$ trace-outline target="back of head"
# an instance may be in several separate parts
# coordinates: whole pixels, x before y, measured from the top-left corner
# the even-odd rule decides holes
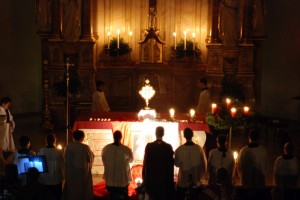
[[[217,182],[223,184],[228,184],[229,182],[229,177],[227,169],[226,169],[222,167],[218,169],[217,168],[217,172],[216,174],[217,178]]]
[[[11,98],[7,96],[8,97],[3,97],[1,100],[0,104],[2,105],[3,104],[11,103],[12,102]]]
[[[85,136],[84,132],[80,130],[77,130],[73,132],[73,139],[76,141],[82,141],[83,140]]]
[[[39,175],[39,171],[34,167],[32,167],[28,169],[27,176],[27,184],[29,184],[36,183],[38,181]]]
[[[200,78],[198,81],[203,84],[206,85],[207,85],[207,79],[205,78]]]
[[[122,134],[121,131],[118,130],[114,132],[113,135],[114,142],[120,142],[122,138]]]
[[[222,134],[217,137],[217,141],[220,147],[225,147],[226,139],[226,135]]]
[[[105,83],[101,80],[97,80],[99,81],[96,81],[96,86],[97,88],[103,86],[104,84]]]
[[[294,148],[293,144],[290,142],[286,142],[284,146],[284,152],[287,154],[293,154]]]
[[[46,140],[47,142],[48,147],[49,146],[53,146],[55,144],[56,138],[55,134],[50,134],[48,135],[47,136]]]
[[[164,135],[164,128],[162,126],[158,126],[156,129],[156,133],[155,131],[156,137],[158,139],[162,139],[162,138]]]
[[[249,133],[249,138],[251,141],[252,142],[257,142],[259,137],[259,134],[257,130],[253,129],[254,130],[250,130]]]
[[[22,148],[27,148],[27,146],[30,142],[30,138],[27,136],[21,136],[20,140],[19,138],[19,143]]]
[[[187,127],[187,128],[184,129],[184,136],[186,139],[187,140],[191,140],[193,136],[193,132],[192,129]]]

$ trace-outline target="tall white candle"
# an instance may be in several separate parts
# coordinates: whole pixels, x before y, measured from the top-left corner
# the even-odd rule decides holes
[[[117,30],[117,47],[119,50],[120,44],[120,30]]]
[[[194,33],[192,33],[193,41],[193,50],[195,50],[195,40],[196,34]]]
[[[176,36],[176,32],[173,32],[174,40],[174,50],[176,50],[176,42],[177,44]]]
[[[129,33],[130,38],[129,43],[129,47],[131,44],[131,40],[133,32],[131,30]]]
[[[186,34],[187,34],[185,30],[184,32],[184,50],[186,50]]]

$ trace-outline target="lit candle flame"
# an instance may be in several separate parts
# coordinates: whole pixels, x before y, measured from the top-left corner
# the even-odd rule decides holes
[[[236,110],[237,112],[236,108],[232,107],[231,110],[231,116],[234,117],[236,116]]]
[[[170,117],[173,118],[175,114],[175,111],[172,107],[169,111]]]
[[[233,154],[234,160],[236,161],[238,157],[238,155],[237,151],[234,151]]]
[[[62,145],[58,144],[57,146],[58,147],[56,148],[61,150],[62,149]]]
[[[131,31],[130,30],[129,35],[132,36],[133,32]]]
[[[195,110],[194,109],[190,109],[190,116],[193,118],[195,115]]]

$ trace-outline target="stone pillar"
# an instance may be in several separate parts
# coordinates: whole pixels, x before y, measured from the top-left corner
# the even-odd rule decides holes
[[[210,3],[211,20],[211,24],[210,37],[208,43],[221,43],[221,41],[219,35],[220,34],[219,27],[219,23],[220,9],[219,11],[220,4],[220,0],[211,0]]]
[[[253,43],[252,39],[253,25],[252,21],[253,17],[253,10],[252,8],[253,0],[242,0],[241,5],[241,15],[240,13],[241,19],[241,36],[240,43],[245,44],[251,44]]]
[[[62,28],[62,4],[61,0],[52,0],[52,11],[51,28],[52,28],[51,33],[51,39],[61,39],[62,33],[61,26]]]
[[[92,39],[91,34],[91,0],[83,0],[82,2],[81,13],[82,11],[81,18],[81,32],[80,39],[86,40],[90,40]]]

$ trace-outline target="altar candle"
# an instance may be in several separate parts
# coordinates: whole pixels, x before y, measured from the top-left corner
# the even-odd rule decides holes
[[[58,144],[57,146],[58,147],[56,148],[61,150],[62,149],[62,145]]]
[[[172,107],[169,111],[170,117],[173,118],[175,114],[175,111]]]
[[[120,44],[120,30],[117,30],[117,47],[119,50]]]
[[[108,39],[108,50],[110,47],[110,36],[111,32],[109,32],[107,33]]]
[[[195,115],[195,110],[194,109],[190,109],[190,117],[192,117],[192,119]]]
[[[176,32],[173,32],[174,40],[174,50],[176,50],[176,42],[177,44],[176,36]]]
[[[131,30],[129,33],[130,38],[129,45],[131,44],[131,39],[133,32]]]
[[[226,106],[228,110],[231,104],[231,100],[232,99],[226,98]]]
[[[245,106],[244,107],[244,115],[248,115],[249,113],[249,107]]]
[[[236,117],[236,110],[237,112],[236,108],[232,107],[231,110],[231,115],[232,117]]]
[[[184,31],[184,50],[186,50],[186,36],[187,32],[185,31]]]
[[[234,150],[233,155],[235,162],[237,161],[238,154],[236,150],[235,152]]]
[[[217,104],[213,103],[212,102],[211,108],[212,106],[212,114],[214,114],[215,113],[217,108]]]
[[[194,33],[192,33],[193,41],[193,50],[195,50],[195,40],[196,34]]]

